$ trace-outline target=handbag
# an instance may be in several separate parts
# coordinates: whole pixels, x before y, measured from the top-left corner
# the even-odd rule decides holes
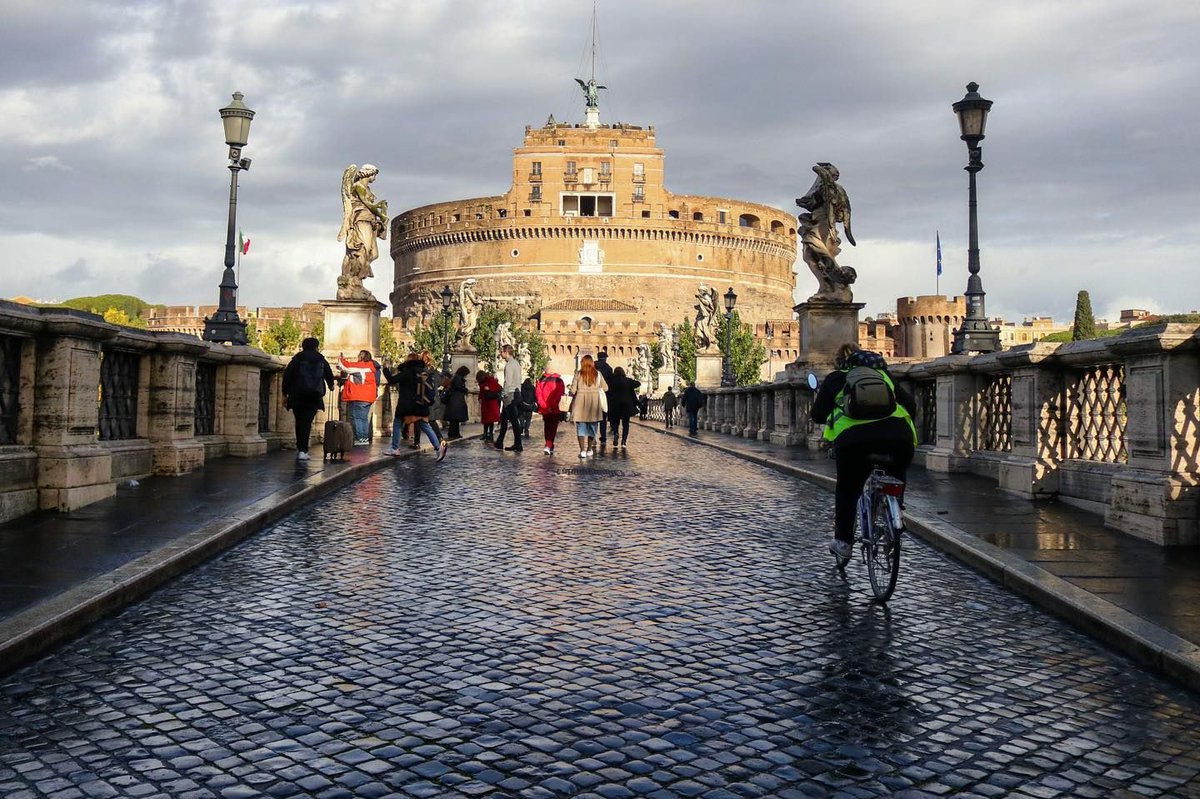
[[[599,399],[599,403],[602,413],[609,413],[609,406],[606,392],[598,389]]]

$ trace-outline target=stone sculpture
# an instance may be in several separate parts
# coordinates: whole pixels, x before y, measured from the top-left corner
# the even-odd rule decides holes
[[[856,280],[855,269],[837,263],[841,242],[836,227],[839,223],[843,226],[847,241],[852,245],[857,245],[852,233],[850,204],[845,190],[837,183],[840,173],[832,163],[821,162],[812,167],[817,177],[806,195],[796,200],[796,204],[807,211],[798,215],[799,229],[802,247],[802,258],[818,281],[818,290],[808,301],[828,301],[850,303],[853,298],[851,286]]]
[[[530,375],[532,368],[532,356],[527,342],[522,342],[518,345],[516,355],[518,360],[521,364],[522,374],[527,376]]]
[[[694,324],[698,351],[705,351],[711,348],[716,342],[716,325],[717,293],[715,288],[709,287],[702,283],[699,287],[696,296],[698,301],[695,306],[697,313]]]
[[[598,106],[598,90],[603,89],[607,89],[607,87],[596,83],[594,77],[585,83],[582,79],[576,78],[576,82],[580,85],[585,95],[587,107],[594,108]]]
[[[649,381],[651,374],[651,356],[649,344],[645,343],[637,344],[636,353],[636,357],[630,362],[630,369],[634,378],[643,383]]]
[[[509,322],[503,322],[498,324],[496,329],[497,343],[497,354],[507,345],[513,347],[515,352],[517,344],[511,328],[513,323]]]
[[[371,263],[378,258],[378,240],[386,240],[388,219],[386,201],[377,200],[370,187],[378,174],[378,168],[370,164],[359,166],[351,164],[344,171],[342,181],[343,221],[337,239],[345,242],[345,253],[336,296],[338,300],[375,300],[374,296],[362,283],[364,278],[373,277]]]
[[[458,295],[459,303],[459,327],[455,338],[464,345],[468,345],[478,324],[482,303],[472,289],[476,282],[475,278],[468,278],[460,284]]]
[[[658,342],[661,362],[660,372],[673,374],[676,370],[675,333],[672,327],[665,323],[659,323]]]

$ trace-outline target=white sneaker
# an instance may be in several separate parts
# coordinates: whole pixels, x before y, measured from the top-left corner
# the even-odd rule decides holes
[[[591,449],[590,449],[586,451],[586,456],[589,457],[594,457],[595,455],[595,451]]]
[[[579,456],[577,456],[581,459],[585,459],[586,458],[588,453],[585,451],[580,451]]]
[[[545,455],[552,455],[553,453],[550,447],[544,447],[543,451]]]
[[[302,461],[306,461],[311,459],[308,453],[303,451],[298,451],[297,460]]]

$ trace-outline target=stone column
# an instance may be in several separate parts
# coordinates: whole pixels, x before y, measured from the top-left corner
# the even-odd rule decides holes
[[[258,350],[247,346],[228,347],[231,356],[218,379],[218,385],[224,387],[224,397],[218,392],[223,421],[220,431],[226,445],[226,452],[231,456],[244,457],[266,454],[267,442],[259,432],[258,426],[260,381],[262,368],[271,364],[271,358]]]
[[[1047,361],[1057,349],[1056,344],[1037,343],[996,353],[999,363],[1011,370],[1011,423],[1012,451],[999,466],[999,486],[1031,498],[1048,497],[1059,490],[1059,466],[1063,457],[1058,426],[1063,398],[1063,387],[1060,372]]]
[[[722,370],[722,358],[720,354],[714,354],[710,352],[705,352],[697,355],[696,386],[703,389],[710,389],[721,386]]]
[[[1105,521],[1106,525],[1162,545],[1200,545],[1200,398],[1200,326],[1185,324],[1163,324],[1129,332],[1107,342],[1111,350],[1124,359],[1127,418],[1125,435],[1128,465],[1113,478]]]
[[[768,437],[763,439],[775,444],[790,445],[795,444],[793,420],[795,412],[795,389],[791,382],[780,381],[776,383],[772,398],[774,405],[773,425],[769,428]]]
[[[46,317],[42,335],[38,343],[34,414],[34,444],[38,457],[38,506],[44,510],[69,511],[115,494],[115,484],[112,480],[112,456],[98,441],[100,362],[102,343],[118,334],[118,326],[107,324],[93,314],[59,313]]]
[[[0,301],[0,333],[17,338],[19,344],[15,346],[19,372],[17,391],[17,416],[14,443],[0,448],[0,523],[38,510],[37,470],[37,455],[33,446],[33,410],[35,406],[35,388],[38,374],[36,337],[44,325],[38,308]]]
[[[157,346],[149,358],[149,390],[148,435],[152,448],[152,469],[155,474],[177,475],[200,469],[205,463],[205,447],[194,438],[196,378],[196,363],[199,356],[208,350],[209,345],[192,336],[180,333],[161,333],[156,335]]]
[[[775,424],[775,396],[780,390],[779,385],[767,384],[759,394],[759,415],[760,423],[757,438],[763,441],[770,441]]]
[[[937,472],[969,471],[969,457],[975,445],[975,414],[977,402],[977,378],[969,369],[971,355],[955,355],[940,358],[926,366],[927,373],[937,376],[937,436],[936,443],[926,456],[926,469]]]
[[[740,435],[742,430],[746,426],[747,412],[746,394],[743,390],[731,389],[727,395],[730,413],[727,423],[723,427],[722,432],[736,436]]]

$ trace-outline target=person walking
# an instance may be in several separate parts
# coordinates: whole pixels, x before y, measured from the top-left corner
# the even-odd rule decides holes
[[[293,412],[295,423],[297,461],[307,461],[313,421],[317,412],[325,410],[324,399],[326,392],[334,390],[335,382],[333,372],[327,360],[318,350],[319,340],[309,336],[301,341],[301,349],[289,362],[283,372],[281,388],[285,407]]]
[[[665,424],[665,428],[669,429],[673,427],[673,415],[678,404],[678,397],[673,392],[671,387],[668,387],[661,398],[664,415]]]
[[[609,405],[608,418],[611,429],[611,436],[614,449],[627,447],[630,420],[635,411],[638,402],[636,391],[641,382],[626,375],[623,367],[618,367],[614,369],[607,396]]]
[[[515,356],[512,345],[502,346],[501,357],[504,361],[502,404],[499,429],[494,447],[498,450],[507,450],[517,452],[523,451],[523,445],[520,426],[519,409],[522,374],[521,362]],[[505,437],[510,424],[513,430],[514,443],[508,447],[503,446]]]
[[[432,353],[425,349],[420,354],[425,367],[421,377],[430,387],[431,401],[428,407],[428,417],[429,423],[439,441],[445,442],[446,438],[441,426],[444,421],[445,408],[444,395],[446,386],[449,382],[449,376],[442,373],[434,364]]]
[[[526,377],[520,386],[519,413],[521,433],[524,439],[530,439],[530,429],[533,413],[537,410],[536,389],[531,379]]]
[[[680,398],[688,419],[689,434],[694,436],[698,434],[698,413],[706,404],[707,398],[703,392],[697,388],[694,381],[688,381],[687,387]]]
[[[586,355],[581,358],[579,369],[574,375],[571,386],[572,399],[569,412],[576,425],[576,430],[580,451],[579,458],[593,457],[595,453],[594,444],[598,427],[603,421],[603,408],[601,404],[601,393],[607,391],[608,385],[590,355]]]
[[[446,388],[445,409],[445,419],[447,426],[447,440],[456,440],[462,438],[460,425],[468,420],[468,414],[467,397],[469,392],[466,381],[470,373],[469,367],[462,365],[455,372]]]
[[[638,413],[640,421],[645,421],[648,415],[649,401],[649,397],[646,392],[642,392],[638,397]]]
[[[500,420],[501,407],[500,402],[502,391],[500,384],[493,375],[483,370],[478,370],[475,376],[479,391],[481,414],[481,422],[484,428],[482,439],[483,444],[491,444],[494,439],[494,424]]]
[[[552,456],[554,452],[555,441],[559,425],[564,415],[561,410],[561,400],[565,393],[565,385],[560,375],[551,371],[547,368],[539,380],[535,390],[537,412],[543,417],[545,443],[544,454]]]
[[[613,377],[613,369],[608,362],[608,354],[606,350],[601,350],[598,354],[594,362],[595,368],[604,380],[607,385],[611,385]],[[601,447],[604,447],[606,442],[606,429],[608,425],[608,414],[605,410],[601,415],[599,430],[599,440]]]
[[[433,402],[434,387],[427,380],[427,366],[419,352],[412,352],[403,364],[394,372],[384,367],[384,373],[386,380],[397,388],[397,404],[391,446],[384,454],[395,456],[401,454],[400,443],[405,426],[413,424],[414,430],[424,433],[432,445],[439,462],[444,459],[448,448],[446,442],[438,438],[429,422],[429,409]]]

